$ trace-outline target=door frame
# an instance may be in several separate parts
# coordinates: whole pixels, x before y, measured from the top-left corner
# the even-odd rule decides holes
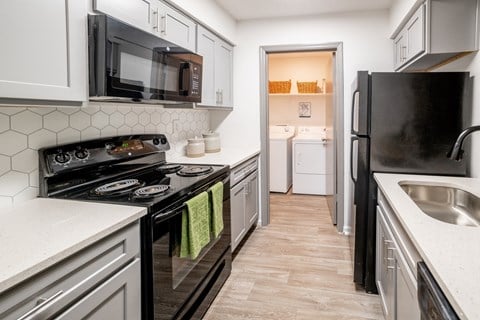
[[[335,124],[334,137],[335,144],[334,151],[335,176],[334,181],[334,198],[336,206],[337,225],[336,225],[338,232],[343,232],[345,216],[344,199],[345,190],[344,175],[345,168],[344,159],[344,113],[343,102],[344,94],[343,71],[343,42],[332,42],[332,43],[305,45],[286,45],[260,46],[260,113],[261,155],[260,166],[262,175],[266,179],[261,179],[260,186],[262,196],[261,206],[261,225],[266,227],[270,222],[269,181],[270,180],[268,167],[269,159],[269,135],[268,130],[269,118],[268,109],[269,105],[268,88],[268,54],[276,53],[304,52],[309,51],[331,51],[335,53],[334,62],[334,78],[335,83],[334,102],[334,126]]]

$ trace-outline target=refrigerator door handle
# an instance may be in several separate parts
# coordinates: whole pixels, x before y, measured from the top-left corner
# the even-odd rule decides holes
[[[357,183],[357,180],[354,174],[354,169],[353,164],[354,166],[353,159],[353,146],[355,141],[359,142],[359,138],[355,136],[353,136],[352,138],[351,136],[350,153],[350,174],[351,178],[354,183]]]
[[[356,115],[355,110],[355,105],[356,107],[355,100],[356,95],[360,93],[359,89],[355,89],[352,95],[351,120],[351,134],[354,135],[358,135],[358,116],[356,117],[354,116]],[[355,123],[355,118],[356,118],[357,122],[356,124],[357,126],[357,131],[354,127]]]

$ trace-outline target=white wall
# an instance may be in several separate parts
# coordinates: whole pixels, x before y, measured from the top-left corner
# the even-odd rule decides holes
[[[472,105],[473,109],[471,123],[473,125],[480,125],[480,54],[476,52],[462,58],[435,70],[436,71],[469,71],[474,78],[473,85],[473,103]],[[470,175],[473,177],[480,178],[480,133],[476,132],[471,135],[466,141],[471,140],[472,144],[471,154],[465,154],[464,157],[466,159],[470,158]]]
[[[408,13],[411,8],[413,8],[416,3],[424,1],[425,0],[394,0],[391,7],[390,12],[390,31],[389,35],[391,35],[400,24],[402,20]]]
[[[346,163],[345,168],[345,208],[349,209],[350,198],[348,166],[349,152],[349,123],[351,99],[351,85],[357,70],[391,71],[393,67],[392,56],[392,46],[389,39],[389,11],[376,11],[355,13],[333,14],[311,17],[243,21],[238,23],[236,40],[238,44],[234,52],[234,109],[230,114],[219,112],[211,114],[211,123],[213,127],[217,124],[223,141],[240,146],[249,145],[260,145],[259,66],[259,47],[267,45],[306,44],[319,44],[333,42],[343,42],[344,56],[344,72],[345,144],[344,150]],[[346,220],[351,216],[347,211]]]
[[[193,16],[206,25],[221,35],[227,40],[235,43],[236,25],[236,21],[227,13],[213,0],[168,0],[181,8],[186,12]]]

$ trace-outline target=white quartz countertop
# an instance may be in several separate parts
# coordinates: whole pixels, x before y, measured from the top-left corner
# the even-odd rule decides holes
[[[216,153],[205,153],[205,155],[201,157],[192,158],[185,156],[173,156],[170,158],[166,157],[168,162],[173,162],[191,164],[209,164],[216,165],[214,164],[228,165],[232,168],[253,157],[260,153],[260,147],[222,147],[221,151]]]
[[[47,268],[112,233],[137,220],[146,214],[146,208],[138,207],[54,199],[38,198],[21,204],[10,210],[0,213],[0,293]]]
[[[375,178],[380,189],[386,197],[413,243],[449,301],[461,319],[480,319],[480,227],[460,226],[439,221],[423,213],[401,188],[399,182],[412,182],[424,184],[452,186],[462,189],[480,197],[480,179],[451,177],[391,174],[380,174],[376,173]]]

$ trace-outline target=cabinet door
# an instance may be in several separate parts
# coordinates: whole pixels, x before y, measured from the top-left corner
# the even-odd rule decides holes
[[[257,171],[248,177],[247,187],[246,194],[246,212],[245,216],[247,229],[255,223],[258,217],[258,176]]]
[[[232,253],[242,239],[246,232],[245,217],[245,183],[241,182],[231,189],[231,231]]]
[[[401,320],[420,319],[420,312],[417,300],[417,295],[416,280],[414,276],[410,271],[400,252],[396,251],[396,267],[397,265],[396,274],[396,319]]]
[[[216,47],[216,51],[215,55],[216,59],[215,68],[215,89],[217,97],[217,105],[222,106],[230,107],[233,105],[232,78],[233,73],[232,69],[233,61],[233,48],[222,40],[218,39],[218,43]]]
[[[194,21],[172,8],[161,2],[156,1],[157,10],[155,15],[158,20],[153,24],[158,27],[158,33],[160,37],[177,45],[187,49],[195,53],[196,35],[196,25]]]
[[[383,217],[381,208],[377,206],[377,235],[376,248],[377,252],[376,259],[376,279],[377,287],[381,300],[385,318],[386,320],[395,319],[395,312],[394,308],[395,304],[395,269],[396,264],[394,254],[394,248],[393,237],[387,227]]]
[[[407,42],[405,33],[402,31],[397,36],[394,40],[394,68],[397,69],[401,66],[406,62],[407,47],[406,46]]]
[[[151,19],[153,11],[151,0],[94,0],[93,9],[109,15],[133,26],[148,32],[152,32],[152,23]]]
[[[425,5],[421,5],[418,9],[408,22],[405,27],[406,37],[407,44],[406,45],[407,50],[406,53],[406,60],[408,61],[414,58],[425,51],[425,13]]]
[[[87,41],[87,16],[86,1],[70,0],[52,0],[46,1],[24,0],[0,1],[0,29],[3,30],[0,36],[1,49],[0,70],[0,98],[81,101],[87,101],[87,59],[86,55]]]
[[[198,25],[198,30],[197,53],[203,57],[202,84],[202,99],[201,104],[205,105],[214,106],[216,105],[215,72],[215,53],[216,41],[217,37],[203,27]]]
[[[107,280],[55,319],[60,320],[86,319],[93,320],[115,319],[122,320],[133,320],[140,319],[141,315],[141,303],[140,299],[141,295],[140,284],[141,284],[140,273],[140,260],[136,259],[130,264]]]

